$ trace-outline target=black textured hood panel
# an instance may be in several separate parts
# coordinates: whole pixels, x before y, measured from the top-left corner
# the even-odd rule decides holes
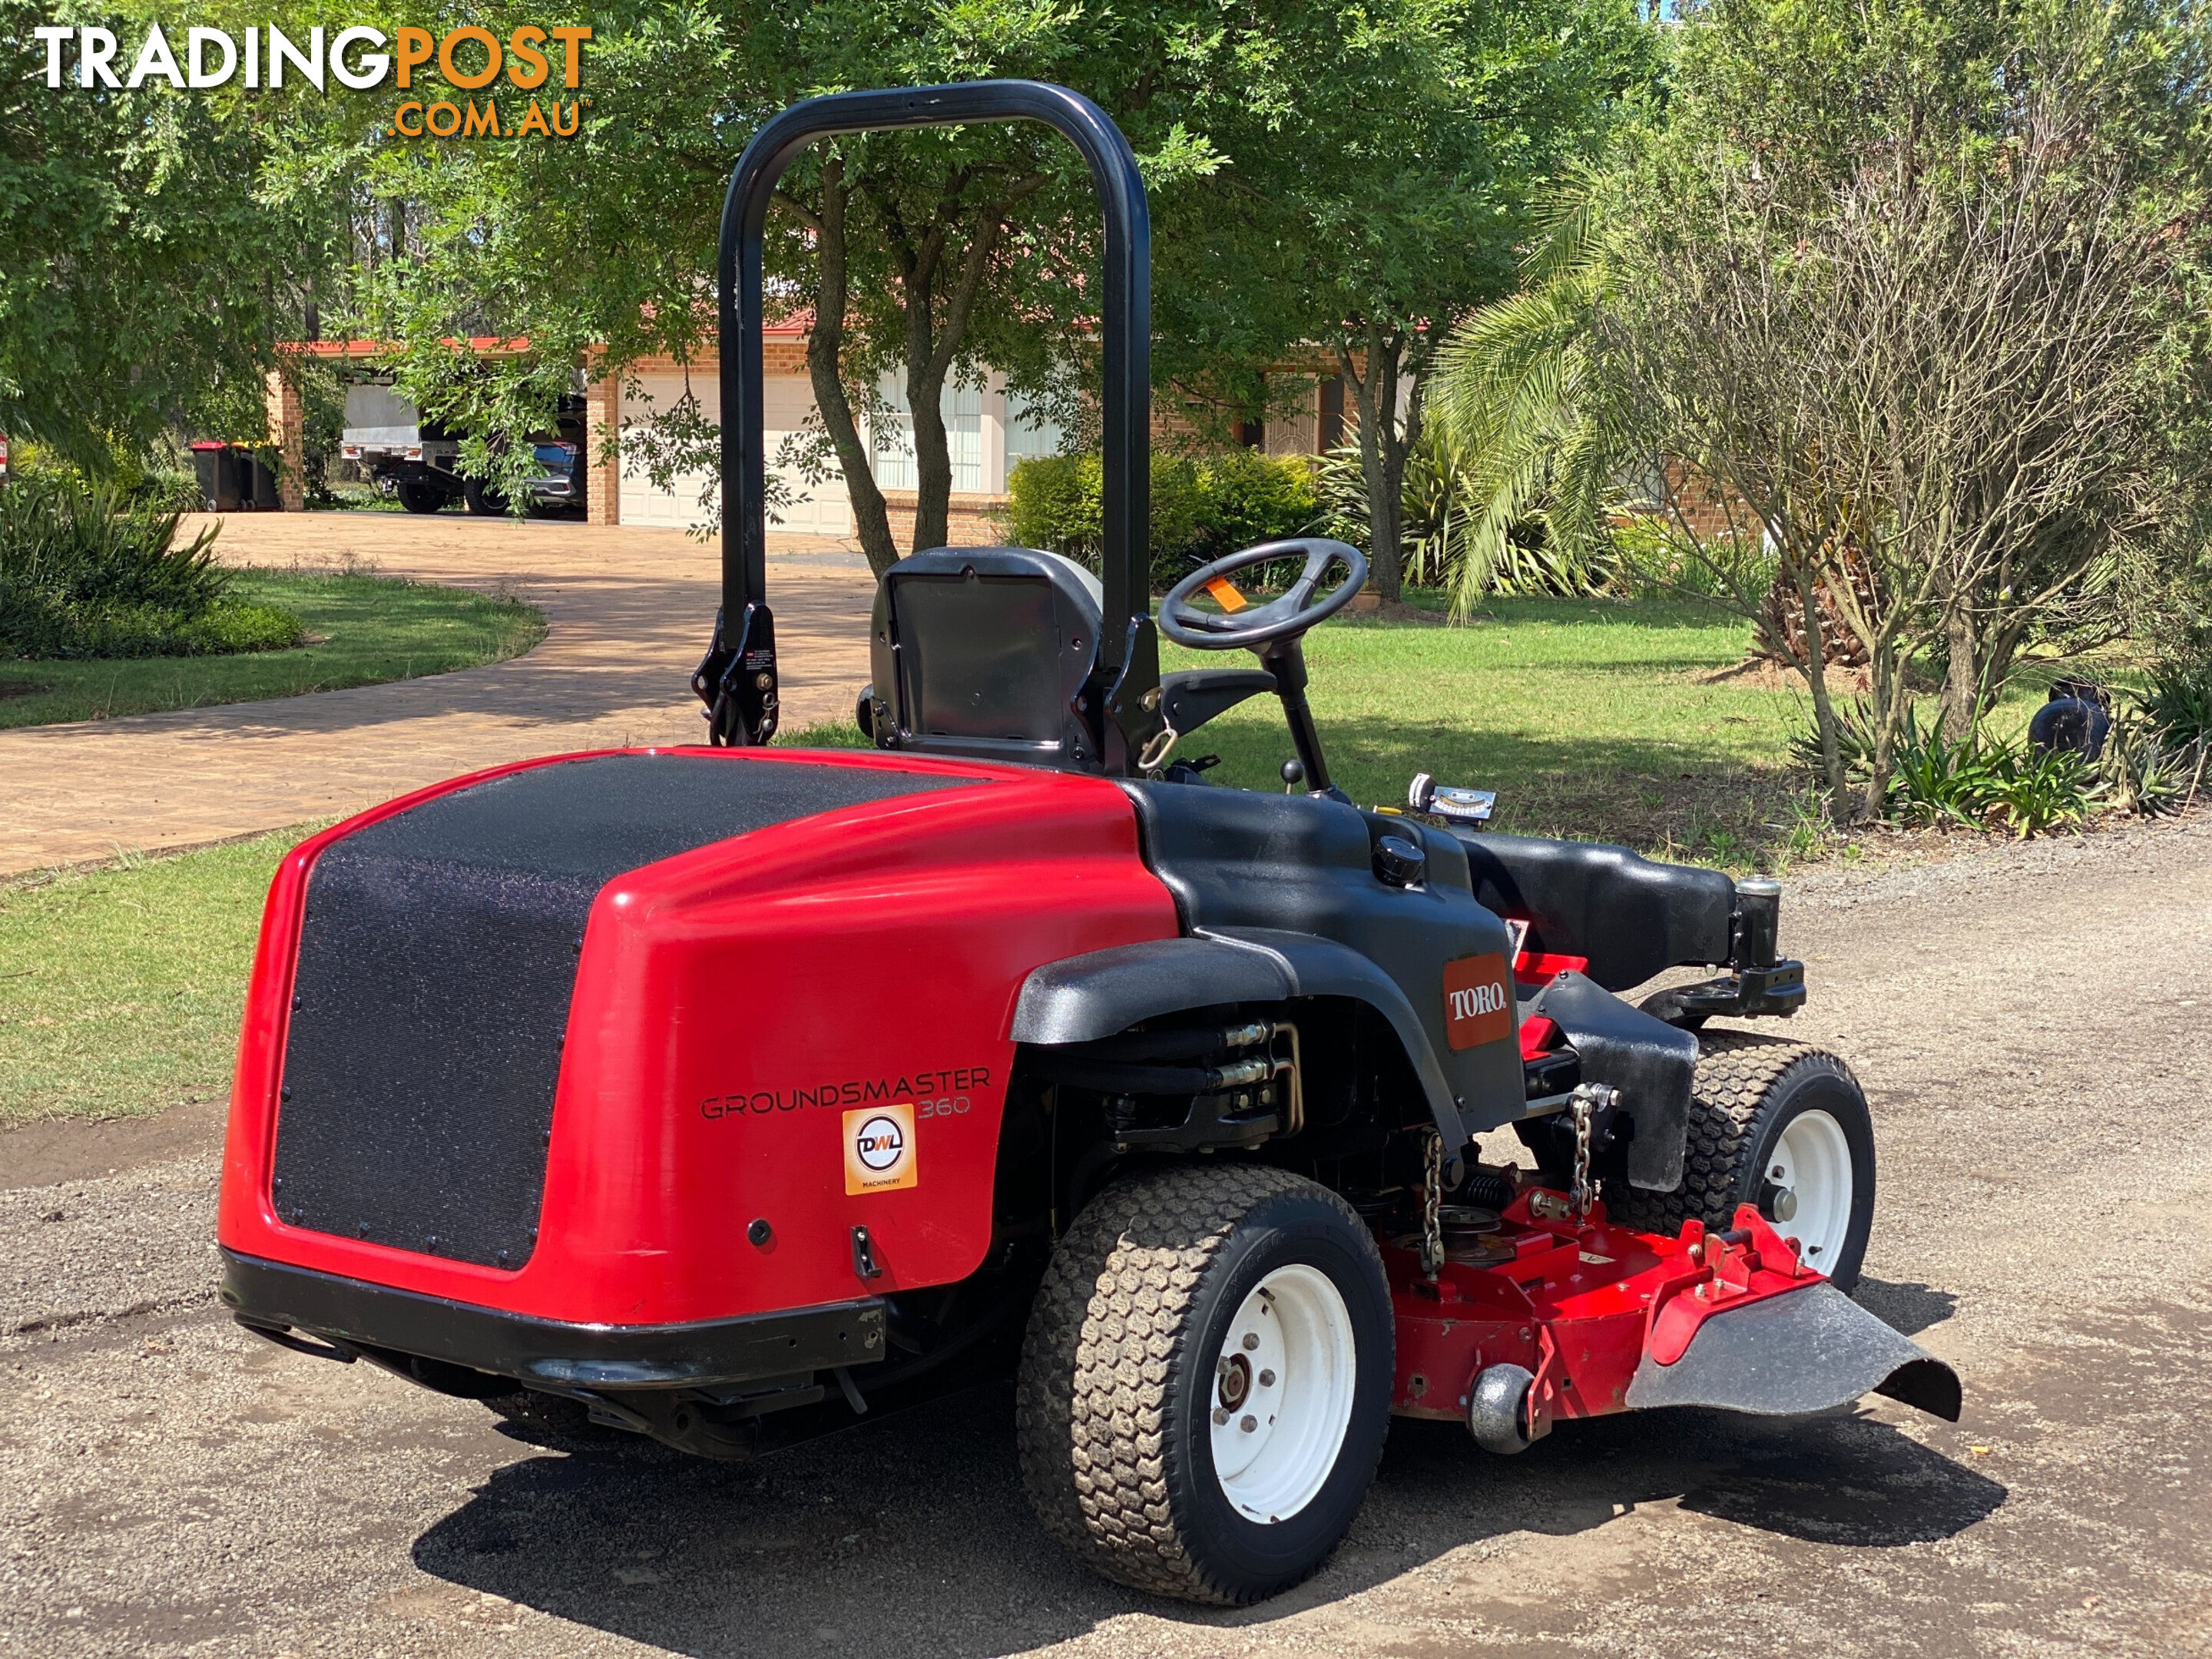
[[[436,799],[337,841],[316,860],[307,892],[279,1115],[272,1199],[284,1222],[455,1260],[519,1267],[535,1242],[561,1052],[585,923],[599,890],[624,872],[763,827],[866,802],[976,782],[930,773],[711,756],[617,755],[536,767]]]

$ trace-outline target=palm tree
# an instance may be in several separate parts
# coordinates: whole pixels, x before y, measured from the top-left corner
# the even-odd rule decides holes
[[[1462,489],[1469,521],[1453,599],[1454,613],[1464,616],[1490,588],[1498,572],[1516,563],[1510,538],[1516,525],[1540,526],[1547,545],[1558,556],[1586,556],[1602,544],[1620,473],[1633,446],[1601,393],[1593,371],[1590,325],[1612,276],[1587,181],[1563,194],[1524,264],[1522,289],[1468,315],[1441,348],[1430,399],[1431,417],[1462,460]]]

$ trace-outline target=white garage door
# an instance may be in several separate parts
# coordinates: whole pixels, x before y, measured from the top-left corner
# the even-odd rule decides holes
[[[668,490],[659,489],[625,450],[619,512],[623,524],[686,527],[705,521],[710,514],[700,506],[700,494],[711,475],[702,471],[680,476]],[[795,501],[781,510],[781,525],[771,523],[769,529],[844,537],[853,534],[853,520],[842,479],[836,475],[812,488],[794,473],[785,476]],[[811,387],[805,376],[775,375],[765,379],[766,452],[772,465],[782,438],[801,428],[812,406]],[[684,376],[665,374],[641,375],[634,388],[625,387],[624,421],[626,429],[674,406],[685,393]],[[694,373],[690,386],[712,416],[719,394],[711,370]]]

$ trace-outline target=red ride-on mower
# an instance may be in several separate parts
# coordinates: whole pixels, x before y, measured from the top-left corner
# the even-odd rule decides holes
[[[1162,603],[1158,629],[1191,647],[1256,653],[1257,667],[1161,675],[1147,600],[1148,252],[1143,190],[1126,141],[1098,108],[1064,88],[992,82],[817,98],[764,126],[731,181],[722,254],[725,605],[695,685],[708,706],[710,746],[551,757],[419,791],[310,839],[283,861],[269,899],[241,1044],[222,1194],[223,1297],[247,1327],[301,1351],[375,1365],[515,1418],[627,1431],[711,1457],[739,1458],[1012,1376],[1023,1475],[1048,1530],[1105,1574],[1149,1590],[1221,1603],[1267,1597],[1315,1571],[1359,1509],[1393,1413],[1463,1421],[1483,1447],[1510,1454],[1573,1419],[1668,1404],[1813,1413],[1877,1390],[1955,1419],[1952,1371],[1846,1299],[1869,1239],[1875,1167],[1868,1107],[1844,1063],[1814,1048],[1707,1021],[1792,1014],[1805,995],[1801,965],[1778,957],[1775,884],[1648,862],[1620,848],[1491,834],[1486,795],[1418,779],[1406,808],[1361,811],[1332,784],[1305,700],[1301,635],[1346,605],[1365,575],[1358,553],[1327,540],[1263,545],[1199,570]],[[764,580],[761,244],[771,189],[793,154],[827,133],[1010,118],[1050,124],[1086,156],[1105,218],[1103,583],[1057,556],[1009,547],[920,552],[881,581],[863,717],[876,752],[773,750],[778,667]],[[1282,795],[1219,787],[1170,751],[1212,715],[1263,693],[1280,700],[1295,755]],[[1482,1163],[1475,1137],[1510,1126],[1536,1167]],[[1235,575],[1302,561],[1280,597],[1247,600]],[[1620,994],[1686,963],[1716,972],[1633,1005]]]

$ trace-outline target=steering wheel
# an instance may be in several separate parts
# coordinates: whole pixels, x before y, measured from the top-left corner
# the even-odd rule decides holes
[[[1176,643],[1200,649],[1255,648],[1301,634],[1344,608],[1363,586],[1368,573],[1367,560],[1356,548],[1340,541],[1317,538],[1298,538],[1264,543],[1211,562],[1179,581],[1161,602],[1157,623],[1161,633]],[[1227,579],[1234,573],[1303,554],[1302,572],[1284,594],[1260,606],[1246,602]],[[1187,602],[1200,587],[1208,587],[1225,608],[1219,613],[1195,610]],[[1341,562],[1349,572],[1338,586],[1316,598],[1320,580],[1331,565]]]

